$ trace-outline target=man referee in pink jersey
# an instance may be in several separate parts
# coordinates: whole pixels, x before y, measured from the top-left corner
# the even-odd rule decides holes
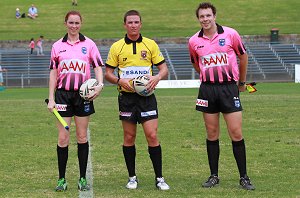
[[[196,104],[196,110],[202,111],[207,134],[206,144],[209,164],[211,174],[206,182],[202,183],[202,187],[209,188],[219,185],[218,166],[220,150],[219,143],[220,127],[219,123],[220,113],[222,113],[227,126],[228,132],[231,139],[233,152],[238,168],[240,176],[240,184],[243,189],[252,190],[256,188],[251,184],[250,179],[247,175],[246,162],[246,152],[244,139],[242,133],[242,107],[239,96],[239,92],[245,91],[246,87],[245,83],[248,63],[248,57],[240,36],[237,31],[231,28],[220,25],[216,23],[216,8],[210,3],[205,2],[200,4],[196,10],[196,15],[202,28],[194,35],[189,40],[189,49],[191,61],[195,70],[199,73],[201,84],[199,90],[198,98]],[[237,58],[240,60],[238,65]]]

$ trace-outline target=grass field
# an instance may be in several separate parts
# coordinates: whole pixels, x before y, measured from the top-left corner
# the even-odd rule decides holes
[[[140,127],[137,139],[137,172],[140,182],[140,188],[135,191],[129,191],[124,188],[127,178],[127,173],[122,153],[122,132],[118,118],[117,100],[115,87],[106,87],[101,96],[95,102],[96,114],[93,115],[90,123],[93,173],[93,189],[94,197],[220,197],[300,197],[299,179],[300,149],[300,84],[288,83],[261,83],[257,85],[259,91],[253,94],[242,93],[241,97],[244,110],[244,136],[246,141],[248,165],[248,172],[256,187],[255,191],[249,192],[239,189],[238,182],[238,171],[233,157],[230,140],[226,132],[225,123],[221,121],[222,126],[220,166],[221,183],[216,189],[201,189],[201,183],[208,177],[209,173],[206,152],[204,127],[201,114],[194,110],[197,89],[159,89],[155,91],[159,104],[160,116],[159,135],[163,151],[163,158],[164,176],[171,187],[171,191],[163,192],[155,190],[153,169],[148,156],[145,138]],[[76,184],[79,172],[76,152],[77,148],[74,131],[74,125],[71,125],[72,138],[69,153],[69,158],[66,177],[69,183],[69,189],[64,193],[55,193],[54,189],[57,179],[57,164],[56,155],[57,133],[55,126],[55,119],[47,110],[44,101],[48,94],[46,88],[34,89],[10,89],[0,92],[0,127],[0,155],[1,163],[0,197],[79,197]]]
[[[165,1],[157,0],[146,1],[136,0],[78,0],[79,5],[76,7],[71,7],[71,0],[1,0],[0,5],[0,40],[30,40],[30,38],[37,38],[41,35],[45,35],[45,39],[59,39],[65,32],[65,28],[63,22],[66,12],[72,9],[77,9],[82,12],[84,18],[82,32],[94,39],[111,38],[120,38],[125,32],[122,24],[123,14],[130,9],[136,9],[141,12],[143,19],[143,34],[151,38],[164,37],[189,37],[195,33],[199,28],[199,24],[196,19],[195,14],[195,9],[201,1],[187,0],[169,0]],[[299,15],[300,0],[291,0],[287,1],[283,0],[225,0],[212,0],[217,8],[217,22],[224,25],[233,27],[239,31],[241,35],[270,35],[270,28],[280,28],[280,34],[300,34],[300,24]],[[33,2],[39,10],[39,17],[35,20],[27,19],[29,18],[16,20],[14,14],[17,7],[23,12],[27,13],[28,8]]]

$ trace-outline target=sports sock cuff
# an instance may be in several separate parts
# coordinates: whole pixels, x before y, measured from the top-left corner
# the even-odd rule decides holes
[[[87,143],[77,143],[78,149],[84,149],[89,147],[89,142],[85,142]]]
[[[207,139],[206,140],[206,144],[209,145],[218,145],[219,143],[219,139],[212,141],[211,141]]]
[[[161,153],[161,147],[159,144],[158,146],[152,147],[148,146],[148,150],[149,154],[152,154]]]
[[[57,150],[68,150],[68,146],[64,147],[59,147],[61,146],[57,145]]]
[[[239,141],[232,141],[232,146],[235,147],[244,146],[245,144],[244,139],[243,139]]]
[[[132,150],[133,149],[134,150],[135,149],[135,145],[129,146],[124,146],[123,144],[123,151],[124,149],[128,150]]]

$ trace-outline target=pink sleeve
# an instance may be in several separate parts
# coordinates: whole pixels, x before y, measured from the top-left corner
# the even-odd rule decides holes
[[[103,66],[103,62],[99,51],[95,43],[93,43],[91,49],[90,54],[91,58],[90,62],[91,60],[90,64],[91,64],[93,68],[100,66]]]
[[[246,53],[246,49],[244,45],[240,36],[237,31],[234,30],[232,34],[232,38],[233,48],[236,54],[238,55],[242,55]]]
[[[191,38],[188,45],[188,47],[190,56],[190,60],[191,62],[196,64],[199,65],[198,60],[198,56],[194,49],[193,42]]]
[[[57,69],[58,61],[58,57],[56,57],[56,54],[54,46],[52,46],[51,54],[50,61],[49,69]]]

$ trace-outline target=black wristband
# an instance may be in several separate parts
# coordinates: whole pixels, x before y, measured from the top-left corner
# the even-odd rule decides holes
[[[244,86],[246,82],[239,82],[239,86]]]
[[[117,82],[117,86],[119,84],[120,78],[118,78]]]

